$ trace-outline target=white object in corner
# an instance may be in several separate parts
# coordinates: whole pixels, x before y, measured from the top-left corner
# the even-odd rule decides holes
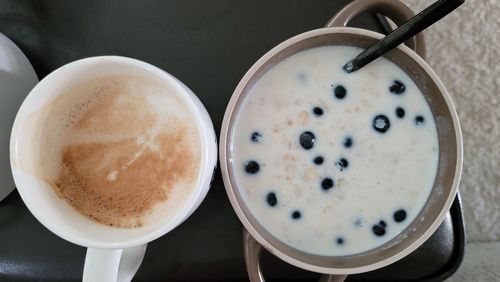
[[[0,201],[2,200],[15,189],[14,181],[11,173],[9,153],[9,142],[12,126],[17,112],[26,96],[38,82],[38,78],[30,62],[19,48],[10,40],[0,32]]]

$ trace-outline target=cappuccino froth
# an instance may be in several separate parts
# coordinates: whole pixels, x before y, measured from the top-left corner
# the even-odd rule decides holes
[[[43,170],[42,174],[55,190],[59,196],[81,213],[103,224],[119,227],[140,227],[160,218],[173,216],[185,203],[196,184],[200,165],[200,140],[193,114],[184,102],[159,81],[133,76],[110,76],[93,80],[76,87],[48,106],[50,111],[46,125],[49,129],[44,137],[44,149],[41,156]]]

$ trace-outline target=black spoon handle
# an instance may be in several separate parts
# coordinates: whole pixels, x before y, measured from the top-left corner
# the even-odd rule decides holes
[[[439,0],[416,15],[382,39],[361,53],[354,59],[346,64],[343,68],[348,72],[354,72],[387,52],[428,27],[439,20],[464,3],[465,0]]]

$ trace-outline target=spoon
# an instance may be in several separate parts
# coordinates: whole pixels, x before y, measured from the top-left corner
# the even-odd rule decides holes
[[[464,3],[465,0],[439,0],[422,11],[413,17],[405,23],[374,44],[343,66],[344,70],[350,73],[358,70],[382,55],[394,48],[441,19],[448,14]]]

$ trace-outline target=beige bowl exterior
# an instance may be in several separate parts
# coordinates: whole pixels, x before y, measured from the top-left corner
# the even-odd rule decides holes
[[[409,48],[403,45],[387,53],[385,57],[399,65],[415,82],[424,94],[434,116],[438,133],[439,145],[439,160],[437,176],[431,194],[424,207],[415,220],[396,238],[373,250],[354,255],[344,256],[322,256],[306,253],[293,248],[280,241],[263,228],[251,214],[240,195],[234,179],[231,146],[233,140],[235,117],[242,102],[251,87],[266,71],[285,58],[305,49],[325,45],[347,45],[366,48],[382,37],[380,34],[362,29],[346,27],[318,29],[300,34],[280,44],[266,54],[253,65],[237,86],[227,107],[222,125],[220,139],[220,163],[224,183],[228,197],[238,217],[250,234],[267,250],[283,260],[298,267],[316,272],[332,274],[349,274],[365,272],[386,266],[406,256],[426,241],[441,224],[453,201],[457,191],[461,174],[463,153],[461,131],[456,111],[451,99],[443,84],[427,63]]]

